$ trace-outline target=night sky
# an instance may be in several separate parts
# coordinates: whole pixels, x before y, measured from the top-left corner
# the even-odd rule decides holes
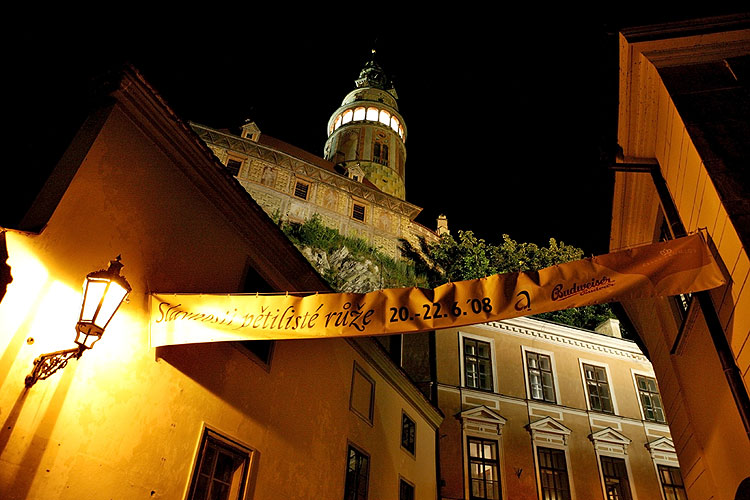
[[[617,31],[621,27],[732,12],[705,8],[680,13],[593,12],[586,15],[565,11],[487,12],[422,14],[392,23],[367,23],[355,16],[322,22],[292,21],[277,13],[233,20],[230,26],[212,16],[191,25],[154,21],[87,24],[83,30],[67,24],[37,27],[5,36],[14,102],[10,106],[20,130],[31,128],[42,132],[33,140],[23,133],[14,142],[37,149],[60,138],[52,123],[78,110],[78,101],[70,96],[85,87],[85,79],[120,61],[132,62],[183,120],[236,131],[248,118],[256,121],[262,132],[322,156],[328,118],[349,91],[374,47],[377,60],[394,81],[401,113],[407,126],[406,199],[424,209],[417,221],[433,229],[438,213],[447,215],[451,231],[469,230],[494,243],[505,233],[517,240],[545,244],[551,236],[595,254],[607,252],[613,177],[606,164],[616,144],[617,92]]]

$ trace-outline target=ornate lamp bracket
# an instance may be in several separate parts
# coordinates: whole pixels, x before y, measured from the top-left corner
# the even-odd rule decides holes
[[[47,353],[39,356],[33,361],[34,367],[32,371],[25,379],[25,385],[28,389],[35,384],[38,380],[43,380],[49,377],[59,370],[65,367],[70,359],[79,359],[86,348],[81,345],[74,348]]]

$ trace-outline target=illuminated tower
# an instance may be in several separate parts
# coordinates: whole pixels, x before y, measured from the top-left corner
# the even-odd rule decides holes
[[[405,141],[406,137],[406,127],[398,109],[396,91],[380,66],[375,62],[373,49],[373,57],[365,65],[356,81],[356,88],[345,97],[341,105],[332,115],[328,123],[328,137],[324,152],[325,158],[343,167],[350,178],[361,181],[361,174],[382,191],[401,199],[405,198],[404,168],[406,157]]]

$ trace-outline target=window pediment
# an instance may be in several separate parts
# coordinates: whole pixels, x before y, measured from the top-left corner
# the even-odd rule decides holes
[[[659,452],[676,453],[673,441],[667,437],[662,437],[648,443],[645,445],[648,450],[652,452]]]
[[[476,433],[480,433],[496,435],[501,435],[503,427],[508,420],[486,406],[479,406],[461,412],[457,416],[461,421],[463,429]]]
[[[561,445],[567,445],[568,437],[572,431],[568,428],[558,421],[551,417],[546,417],[526,425],[527,429],[531,434],[534,441],[538,444],[545,445],[551,443]]]
[[[632,440],[616,430],[610,427],[609,427],[588,436],[594,444],[595,449],[602,451],[624,455],[627,455],[627,448],[632,441]]]

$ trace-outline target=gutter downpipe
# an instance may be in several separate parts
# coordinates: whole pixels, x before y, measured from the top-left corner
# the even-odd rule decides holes
[[[720,321],[709,291],[701,291],[693,294],[699,303],[713,343],[746,433],[750,440],[750,397],[745,386],[740,372]],[[687,231],[682,223],[676,206],[672,198],[665,180],[661,173],[660,165],[656,159],[648,159],[640,163],[616,163],[609,168],[615,171],[634,173],[650,173],[666,218],[674,237],[680,237],[687,236]],[[677,348],[677,343],[672,349],[672,355]]]

